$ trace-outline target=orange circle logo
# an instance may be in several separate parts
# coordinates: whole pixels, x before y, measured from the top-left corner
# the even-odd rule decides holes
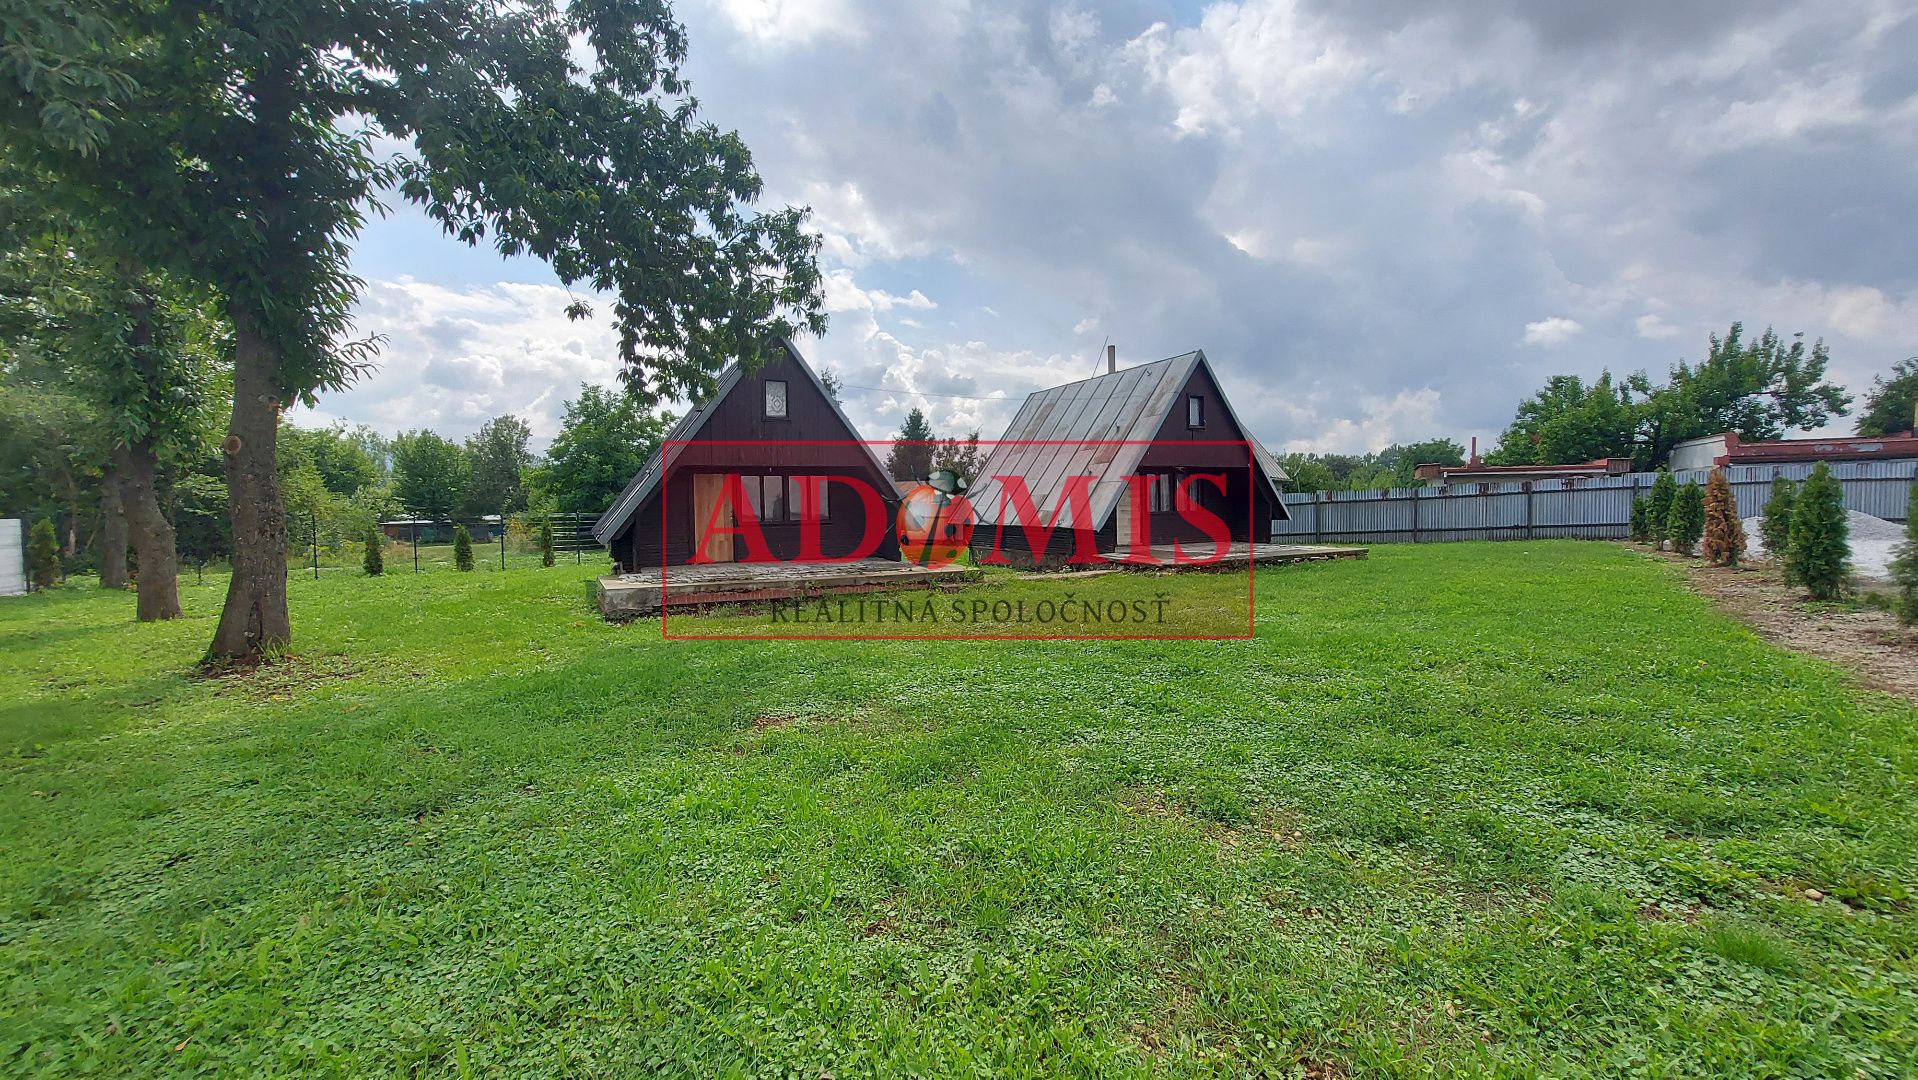
[[[973,528],[973,513],[969,502],[964,497],[950,497],[930,486],[922,484],[906,494],[901,501],[897,517],[897,533],[903,559],[923,565],[941,568],[959,560],[968,549]]]

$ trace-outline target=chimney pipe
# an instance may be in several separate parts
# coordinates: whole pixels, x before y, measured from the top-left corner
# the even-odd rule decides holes
[[[1471,445],[1469,463],[1475,466],[1479,464],[1478,445],[1478,440],[1476,434],[1470,439]]]
[[[1106,363],[1107,373],[1111,374],[1116,372],[1116,345],[1109,343],[1106,347]]]

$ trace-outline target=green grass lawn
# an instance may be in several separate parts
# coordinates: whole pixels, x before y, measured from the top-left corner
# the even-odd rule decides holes
[[[594,566],[293,581],[297,658],[241,679],[190,676],[222,597],[214,581],[186,589],[186,620],[134,626],[131,598],[78,588],[0,603],[0,1070],[10,1075],[111,1073],[750,1074],[1381,1074],[1891,1076],[1918,1069],[1918,943],[1906,891],[1918,877],[1917,738],[1910,708],[1848,687],[1832,666],[1777,651],[1681,589],[1675,569],[1609,544],[1543,543],[1376,548],[1371,559],[1260,572],[1257,639],[1231,642],[665,642],[656,622],[605,625],[587,601]]]

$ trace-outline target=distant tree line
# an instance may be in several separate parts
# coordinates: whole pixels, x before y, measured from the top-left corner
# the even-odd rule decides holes
[[[1812,431],[1847,413],[1852,397],[1825,378],[1830,356],[1822,340],[1807,345],[1801,333],[1785,339],[1770,328],[1748,340],[1741,324],[1733,323],[1725,335],[1711,335],[1705,357],[1696,364],[1680,360],[1659,383],[1641,371],[1619,379],[1607,370],[1591,382],[1572,374],[1553,376],[1535,395],[1519,404],[1515,417],[1485,461],[1490,464],[1519,465],[1580,463],[1606,457],[1631,458],[1639,471],[1664,467],[1678,442],[1731,431],[1746,441],[1776,440],[1793,430]],[[1912,395],[1918,388],[1918,371],[1907,371],[1893,387],[1882,380],[1867,397],[1867,416],[1903,412],[1902,430],[1910,427]]]
[[[640,407],[623,392],[587,384],[565,407],[559,433],[543,457],[531,452],[531,429],[521,417],[495,416],[462,441],[422,428],[387,437],[367,426],[300,427],[283,419],[277,434],[277,479],[286,510],[288,547],[296,554],[315,541],[337,549],[362,544],[378,522],[403,518],[472,520],[491,515],[601,512],[659,444],[674,420],[671,413]],[[61,373],[13,352],[0,365],[0,508],[49,523],[59,573],[98,571],[104,581],[127,581],[128,549],[122,518],[111,438],[100,409]],[[232,554],[226,484],[216,438],[227,387],[213,386],[197,423],[184,423],[153,471],[152,488],[159,511],[174,530],[173,546],[187,566],[221,561]]]

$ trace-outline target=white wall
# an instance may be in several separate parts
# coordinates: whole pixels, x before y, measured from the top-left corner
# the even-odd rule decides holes
[[[1725,436],[1721,434],[1684,441],[1676,444],[1670,452],[1667,467],[1670,472],[1712,468],[1717,458],[1727,453]]]
[[[26,592],[24,553],[24,522],[19,519],[0,519],[0,595],[18,595]]]

